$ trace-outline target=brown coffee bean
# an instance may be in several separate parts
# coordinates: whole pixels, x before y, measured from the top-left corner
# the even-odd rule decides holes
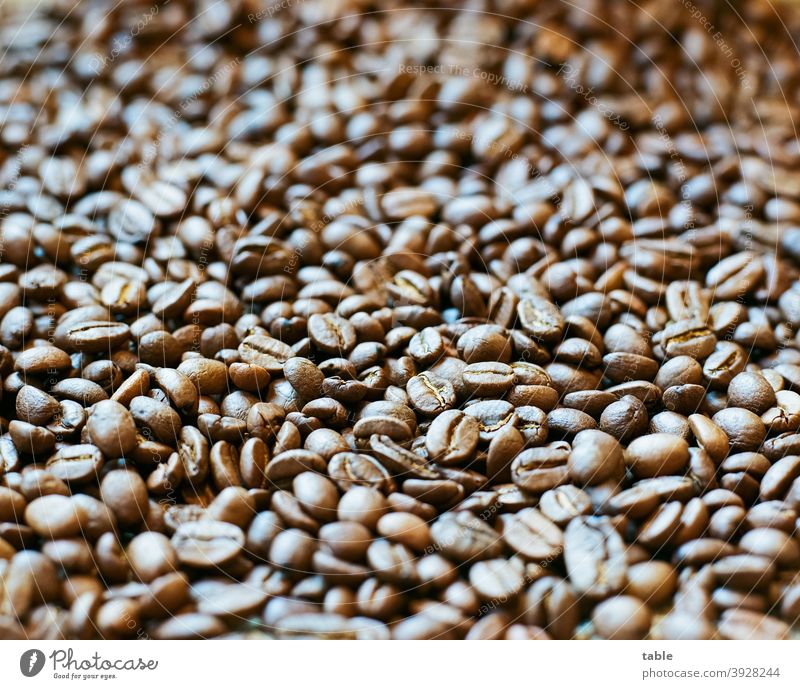
[[[58,478],[66,482],[82,483],[97,477],[104,463],[104,457],[97,446],[90,444],[82,444],[63,447],[56,452],[47,462],[47,470]]]
[[[382,465],[395,474],[404,478],[435,479],[439,477],[438,471],[423,458],[399,445],[386,436],[376,436],[370,437],[370,448]]]
[[[621,442],[627,442],[647,431],[648,425],[648,415],[645,406],[638,398],[631,395],[626,395],[606,406],[600,417],[599,429],[613,436]]]
[[[328,474],[337,484],[342,491],[346,491],[356,484],[375,488],[384,493],[391,492],[394,488],[395,484],[389,473],[380,463],[370,456],[356,453],[345,452],[334,455],[328,463]]]
[[[719,624],[719,631],[721,636],[726,639],[737,640],[776,640],[788,638],[789,630],[785,623],[775,618],[753,611],[734,609],[724,611],[721,616]]]
[[[431,544],[430,528],[424,520],[414,514],[397,512],[387,514],[380,518],[376,527],[378,534],[389,540],[406,546],[417,552],[424,552]]]
[[[604,517],[577,517],[570,522],[564,534],[564,555],[565,563],[570,580],[578,592],[595,598],[605,598],[620,592],[626,584],[627,574],[624,542],[608,518]]]
[[[624,454],[621,446],[614,438],[604,432],[591,429],[587,429],[577,434],[574,439],[568,461],[568,470],[571,477],[577,482],[588,485],[596,485],[613,478],[620,478],[624,472]]]
[[[568,524],[571,519],[577,516],[589,514],[592,510],[591,498],[584,491],[571,485],[563,485],[555,488],[543,494],[540,499],[539,508],[544,515],[562,528]]]
[[[469,570],[470,583],[483,600],[501,600],[505,601],[515,598],[523,588],[524,578],[521,571],[513,562],[503,559],[493,559],[475,563]]]
[[[455,403],[456,399],[455,390],[450,382],[433,374],[426,372],[408,379],[406,388],[411,406],[424,415],[435,416],[451,408]]]
[[[49,345],[40,345],[25,350],[18,355],[14,362],[15,370],[28,375],[41,375],[53,371],[62,371],[70,369],[72,365],[69,355],[60,348]]]
[[[387,510],[386,498],[379,492],[373,488],[362,486],[354,486],[340,498],[338,508],[338,516],[341,521],[354,521],[374,529],[380,519]]]
[[[479,423],[479,437],[481,441],[488,442],[507,424],[514,425],[516,419],[513,405],[503,400],[483,400],[470,405],[464,409],[464,413],[477,419]]]
[[[346,355],[354,348],[357,342],[357,335],[355,329],[350,322],[343,318],[334,314],[328,313],[324,314],[312,314],[308,320],[308,334],[315,346],[325,353]]]
[[[179,560],[183,564],[195,567],[215,567],[231,560],[239,554],[245,542],[245,537],[241,530],[235,525],[208,520],[200,520],[181,524],[176,530],[172,538],[172,542]]]
[[[465,385],[470,394],[478,396],[500,396],[511,387],[514,381],[513,369],[506,364],[495,362],[480,362],[467,365],[462,374]]]
[[[555,438],[572,438],[577,434],[585,430],[594,429],[597,425],[595,420],[587,414],[578,410],[563,407],[552,410],[548,413],[547,418],[549,435]]]
[[[103,501],[112,511],[121,525],[128,527],[136,526],[144,520],[148,509],[148,494],[146,485],[142,478],[135,472],[126,470],[115,470],[107,473],[101,483],[100,490]]]
[[[294,493],[305,510],[313,517],[322,522],[333,521],[336,517],[339,495],[335,486],[330,480],[319,474],[312,472],[304,472],[294,477],[292,485]]]
[[[299,357],[291,357],[285,362],[284,369],[284,374],[303,399],[312,400],[320,396],[324,376],[314,363],[307,359]]]
[[[549,562],[558,557],[563,551],[563,532],[536,508],[528,508],[522,510],[504,524],[503,533],[503,539],[513,550],[528,560],[540,562]]]
[[[472,457],[477,447],[479,439],[480,427],[478,420],[459,410],[448,410],[436,417],[430,425],[426,438],[426,445],[430,458],[439,463],[447,465],[465,462]]]
[[[745,371],[735,376],[728,385],[728,398],[731,406],[743,408],[760,415],[776,404],[775,391],[765,378],[759,373]]]
[[[592,618],[595,630],[602,639],[644,639],[648,634],[652,621],[652,615],[647,605],[641,600],[633,596],[623,595],[610,598],[602,602],[595,608]]]
[[[723,430],[728,437],[731,451],[735,452],[742,451],[755,451],[760,447],[766,435],[767,430],[761,419],[751,411],[742,408],[730,407],[718,412],[712,417],[712,421]]]
[[[681,473],[688,463],[689,457],[688,445],[684,439],[665,433],[656,433],[638,438],[631,443],[625,452],[626,463],[637,477],[646,478]]]
[[[126,551],[127,558],[135,575],[143,582],[151,582],[160,576],[174,571],[178,565],[176,553],[170,540],[163,534],[152,532],[146,532],[138,535],[131,540]]]
[[[95,353],[107,351],[113,351],[119,348],[130,339],[130,329],[126,324],[106,321],[89,321],[84,323],[75,324],[67,328],[66,335],[66,340],[70,347],[80,352]]]
[[[458,563],[470,562],[474,560],[495,558],[499,556],[502,550],[502,545],[499,534],[483,521],[466,512],[457,512],[444,515],[431,525],[431,535],[434,547],[446,557]]]
[[[244,362],[259,365],[273,375],[281,374],[285,363],[293,356],[293,352],[289,346],[278,340],[266,335],[255,334],[244,338],[238,348],[239,355]]]
[[[626,590],[650,608],[655,608],[669,600],[675,592],[678,582],[678,575],[674,568],[667,563],[659,561],[647,561],[629,566],[628,574],[628,585]]]
[[[517,307],[517,313],[519,321],[524,330],[533,337],[546,343],[550,343],[560,339],[565,327],[564,317],[555,305],[540,297],[532,296],[527,296],[521,299]]]
[[[541,448],[532,448],[524,451],[515,458],[511,466],[512,481],[521,488],[529,492],[541,494],[558,486],[567,483],[569,477],[567,465],[571,447],[565,442],[557,441]]]
[[[499,326],[489,325],[478,325],[469,329],[458,338],[457,345],[458,352],[462,359],[468,364],[490,361],[505,363],[510,362],[512,353],[512,345],[505,330]]]
[[[37,425],[45,425],[61,411],[57,400],[45,392],[29,385],[25,385],[18,391],[15,403],[17,416],[22,420]]]
[[[91,442],[108,458],[125,457],[135,449],[137,442],[134,418],[128,410],[117,402],[110,400],[105,400],[97,403],[91,409],[86,424],[86,430]]]
[[[25,521],[40,537],[51,539],[76,537],[80,534],[83,524],[84,516],[76,502],[69,497],[54,494],[43,496],[29,502],[25,510]]]

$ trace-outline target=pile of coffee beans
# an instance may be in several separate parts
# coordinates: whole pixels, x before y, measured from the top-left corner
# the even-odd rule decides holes
[[[0,638],[677,639],[780,639],[796,635],[800,610],[800,122],[799,17],[757,0],[732,7],[726,2],[476,0],[425,3],[425,10],[366,0],[110,2],[57,0],[0,21],[0,414]]]

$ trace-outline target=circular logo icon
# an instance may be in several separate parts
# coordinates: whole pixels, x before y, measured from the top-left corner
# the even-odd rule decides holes
[[[45,655],[41,650],[35,649],[29,649],[23,653],[20,659],[20,670],[24,676],[29,677],[36,676],[43,669],[45,662]]]

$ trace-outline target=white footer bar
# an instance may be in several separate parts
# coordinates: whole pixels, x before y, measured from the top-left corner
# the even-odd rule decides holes
[[[421,689],[435,686],[476,688],[580,686],[576,682],[592,682],[587,686],[620,689],[635,686],[667,687],[679,682],[701,687],[800,687],[800,645],[796,642],[601,642],[597,641],[539,642],[527,641],[483,642],[189,641],[18,642],[0,642],[0,675],[3,687],[37,687],[103,683],[116,688],[166,687],[169,681],[181,689],[192,689],[188,682],[197,682],[200,687],[245,687],[257,681],[259,687],[315,687],[322,689]]]

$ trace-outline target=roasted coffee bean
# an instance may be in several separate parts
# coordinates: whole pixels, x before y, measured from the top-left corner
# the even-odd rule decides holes
[[[502,551],[502,546],[499,534],[483,521],[467,512],[457,512],[444,515],[431,525],[431,535],[434,547],[444,555],[457,563],[463,563],[481,559],[488,559],[498,557]]]
[[[97,446],[89,444],[62,447],[47,462],[47,470],[62,481],[79,483],[87,481],[98,476],[105,459]]]
[[[298,357],[292,357],[287,360],[284,365],[284,373],[287,379],[297,391],[303,399],[311,400],[317,398],[321,393],[321,387],[324,379],[324,375],[311,360]]]
[[[60,348],[49,345],[38,345],[22,351],[16,358],[14,362],[15,370],[28,375],[42,375],[52,371],[61,371],[68,370],[72,365],[69,355]]]
[[[379,579],[402,587],[413,586],[418,580],[415,563],[415,557],[412,551],[401,543],[393,543],[388,540],[376,539],[369,545],[366,555],[368,563]]]
[[[238,348],[239,355],[244,362],[259,365],[271,374],[281,374],[283,365],[294,355],[292,349],[286,344],[267,335],[254,334],[244,338]]]
[[[346,491],[354,485],[361,485],[375,488],[384,493],[390,493],[395,487],[394,481],[388,471],[375,459],[367,455],[357,453],[345,452],[334,455],[329,462],[327,470],[329,475],[337,484],[341,490]]]
[[[370,439],[370,448],[382,465],[395,474],[403,478],[435,479],[439,477],[437,470],[420,456],[404,448],[393,441],[387,436],[374,435]]]
[[[736,640],[776,640],[788,638],[789,630],[785,623],[773,617],[752,611],[737,609],[723,611],[719,624],[719,631],[722,638]]]
[[[728,398],[731,406],[744,408],[757,414],[762,414],[776,404],[775,391],[764,376],[756,372],[745,371],[735,376],[728,385]]]
[[[505,330],[499,326],[487,325],[478,325],[468,329],[465,333],[458,338],[457,345],[458,352],[462,359],[468,364],[490,361],[495,361],[501,363],[507,363],[511,360],[512,344]]]
[[[516,597],[522,589],[525,582],[522,571],[511,561],[504,559],[494,559],[476,563],[470,568],[469,579],[472,586],[483,600],[510,600]]]
[[[130,339],[130,329],[126,324],[106,321],[90,321],[72,325],[66,329],[66,340],[70,347],[80,352],[97,353],[106,351],[111,352],[120,347]]]
[[[511,466],[511,473],[513,482],[522,489],[534,493],[541,494],[558,486],[567,483],[569,476],[567,464],[570,453],[570,447],[566,442],[558,441],[539,448],[532,448],[524,451],[515,458]]]
[[[620,592],[627,583],[627,568],[624,542],[610,520],[605,517],[577,517],[570,522],[564,534],[564,560],[570,580],[578,592],[593,598],[605,598]]]
[[[733,379],[742,372],[746,363],[746,357],[741,347],[732,342],[723,342],[718,344],[716,349],[706,360],[703,367],[703,375],[712,387],[723,389],[731,384]]]
[[[657,607],[671,599],[677,587],[678,581],[678,574],[670,564],[659,561],[645,561],[630,566],[628,572],[628,585],[626,590],[652,608]]]
[[[18,391],[15,403],[18,418],[29,423],[44,426],[61,410],[56,399],[43,391],[29,385],[25,385]]]
[[[54,494],[43,496],[29,502],[25,510],[25,521],[41,538],[67,538],[76,537],[80,534],[85,516],[78,503],[69,497]]]
[[[572,438],[582,431],[595,428],[597,424],[593,418],[587,414],[578,410],[562,407],[551,411],[547,416],[547,423],[550,436],[556,438]]]
[[[526,559],[537,562],[548,562],[553,560],[561,554],[563,549],[563,532],[536,508],[528,508],[522,510],[504,523],[503,532],[503,539],[513,550]]]
[[[755,451],[760,447],[766,436],[767,429],[761,419],[754,413],[746,409],[734,407],[729,407],[718,412],[713,416],[712,420],[728,437],[731,452],[746,451]]]
[[[620,399],[612,402],[605,407],[600,416],[599,429],[613,436],[621,442],[627,442],[636,437],[643,434],[648,428],[648,413],[642,401],[632,395],[625,395]]]
[[[573,518],[577,516],[590,514],[592,510],[591,500],[585,492],[572,485],[563,485],[548,491],[541,496],[539,507],[543,514],[562,528]]]
[[[374,529],[380,519],[387,510],[387,502],[383,494],[373,488],[364,486],[354,486],[341,497],[338,507],[338,516],[341,521],[354,521]]]
[[[451,408],[456,400],[455,390],[450,382],[428,372],[409,378],[406,388],[411,406],[422,414],[429,416],[435,416]]]
[[[136,429],[134,418],[128,410],[117,402],[110,400],[103,400],[94,405],[91,409],[86,424],[86,430],[90,440],[108,458],[124,457],[133,451],[137,444]]]
[[[589,390],[585,391],[577,391],[566,394],[562,400],[562,404],[567,407],[578,409],[587,413],[596,419],[600,417],[603,411],[614,402],[617,400],[617,396],[609,392],[597,390]]]
[[[522,298],[517,307],[517,314],[520,324],[526,332],[536,339],[548,343],[558,340],[563,333],[565,326],[565,318],[555,305],[543,298],[531,295]]]
[[[219,566],[235,558],[241,551],[245,542],[245,537],[241,529],[234,525],[210,520],[198,520],[184,523],[178,526],[171,540],[179,561],[185,565],[202,568]]]
[[[591,429],[587,429],[577,434],[574,439],[568,461],[568,470],[571,477],[578,483],[589,485],[596,485],[610,479],[621,478],[624,472],[624,456],[622,447],[614,438],[604,432]]]
[[[437,416],[430,424],[426,438],[426,446],[430,459],[438,463],[446,465],[462,463],[468,460],[474,455],[479,441],[480,425],[477,419],[459,410],[449,410]]]
[[[335,314],[327,313],[325,314],[312,314],[308,320],[308,334],[313,343],[317,348],[326,353],[347,355],[357,344],[357,335],[355,329],[349,321]]]
[[[184,426],[181,431],[178,446],[178,454],[184,469],[186,479],[195,486],[201,485],[207,476],[209,469],[209,447],[207,439],[198,429],[191,426]]]
[[[654,382],[663,390],[678,385],[686,385],[701,384],[703,377],[703,372],[702,367],[694,358],[687,356],[677,356],[664,362],[660,368]]]
[[[151,438],[174,446],[181,431],[181,420],[179,415],[169,404],[144,396],[140,396],[132,399],[129,404],[130,413],[136,423],[140,427],[147,438]]]
[[[652,621],[652,614],[645,602],[633,596],[622,595],[610,598],[599,604],[594,610],[592,618],[595,631],[602,639],[644,639],[648,634]]]
[[[547,438],[549,428],[548,423],[548,417],[542,409],[534,406],[521,406],[516,409],[516,429],[521,435],[526,445],[533,446],[537,446],[543,444]],[[506,425],[493,437],[492,442],[502,437],[510,427]]]
[[[324,458],[317,453],[302,449],[287,450],[274,456],[267,466],[266,475],[270,483],[274,485],[284,485],[299,475],[307,471],[321,473],[326,473],[326,463]]]
[[[483,400],[467,406],[464,410],[465,414],[476,418],[479,423],[479,437],[481,441],[489,442],[499,430],[508,424],[514,424],[516,418],[513,405],[503,400]]]
[[[122,470],[113,470],[104,475],[100,488],[100,493],[104,503],[114,514],[121,525],[128,527],[134,526],[144,521],[148,508],[148,494],[146,486],[140,475],[132,471]]]
[[[636,439],[630,444],[625,452],[625,459],[626,463],[637,477],[645,478],[678,474],[687,466],[689,459],[689,451],[687,442],[682,438],[666,433],[656,433]]]
[[[239,453],[239,474],[242,478],[242,481],[247,488],[264,488],[268,486],[267,471],[267,465],[269,461],[269,449],[264,441],[259,438],[249,438],[242,447]],[[202,464],[195,463],[196,469],[202,473]],[[188,447],[189,453],[187,460],[192,461],[191,447]]]
[[[469,393],[480,397],[487,396],[500,396],[511,387],[514,382],[514,375],[513,370],[509,365],[496,362],[481,362],[467,365],[462,374],[465,385]]]

